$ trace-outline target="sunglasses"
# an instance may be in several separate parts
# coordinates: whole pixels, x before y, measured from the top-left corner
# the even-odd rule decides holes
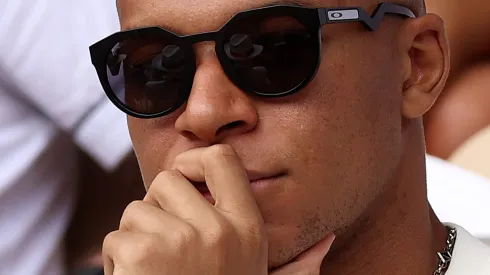
[[[196,61],[193,44],[205,41],[214,41],[216,54],[225,73],[231,82],[244,92],[263,97],[283,97],[299,91],[313,79],[319,67],[321,54],[321,27],[326,24],[353,22],[360,22],[370,31],[377,30],[385,14],[392,14],[410,18],[416,17],[411,10],[403,6],[387,3],[380,3],[371,17],[363,8],[310,8],[294,6],[272,6],[242,12],[235,15],[219,31],[181,36],[159,27],[150,27],[118,32],[98,42],[90,47],[91,58],[107,96],[116,106],[128,115],[139,118],[154,118],[164,116],[180,108],[187,100],[190,94],[196,69]]]

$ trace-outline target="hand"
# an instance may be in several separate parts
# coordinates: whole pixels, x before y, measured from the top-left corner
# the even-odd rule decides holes
[[[271,273],[270,275],[318,275],[320,274],[322,262],[329,251],[332,244],[335,238],[335,234],[330,233],[321,241],[305,252],[299,256],[292,262]]]
[[[233,149],[229,146],[217,145],[211,147],[192,150],[179,155],[176,159],[172,170],[163,172],[156,177],[143,201],[131,203],[126,209],[122,217],[119,230],[109,234],[104,241],[103,250],[105,275],[190,275],[199,274],[222,275],[267,275],[267,241],[262,217],[260,213],[244,168]],[[206,183],[215,201],[214,205],[208,202],[189,181]]]

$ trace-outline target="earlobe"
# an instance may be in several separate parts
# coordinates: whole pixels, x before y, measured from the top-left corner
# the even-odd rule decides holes
[[[412,119],[416,118],[421,117],[430,109],[436,100],[438,96],[438,94],[431,92],[426,94],[426,91],[422,90],[420,86],[415,85],[404,91],[403,107],[402,110],[404,117],[408,119]]]
[[[404,32],[405,39],[410,39],[410,44],[404,66],[406,72],[405,81],[403,88],[403,114],[406,118],[411,119],[421,117],[430,109],[437,99],[445,84],[449,73],[449,47],[442,19],[438,15],[430,14],[423,17],[412,20],[406,24]]]

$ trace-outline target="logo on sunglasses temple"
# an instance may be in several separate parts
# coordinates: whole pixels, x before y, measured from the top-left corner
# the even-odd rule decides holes
[[[339,20],[355,20],[359,19],[359,13],[357,9],[351,9],[347,10],[333,10],[328,12],[328,19],[332,21]]]

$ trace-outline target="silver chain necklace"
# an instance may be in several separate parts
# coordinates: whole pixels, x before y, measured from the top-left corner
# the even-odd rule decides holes
[[[439,259],[438,268],[434,271],[433,275],[444,275],[446,272],[448,268],[452,258],[452,255],[457,235],[457,233],[456,229],[448,227],[446,227],[448,231],[448,236],[446,242],[446,246],[443,252],[438,252],[437,255]]]

